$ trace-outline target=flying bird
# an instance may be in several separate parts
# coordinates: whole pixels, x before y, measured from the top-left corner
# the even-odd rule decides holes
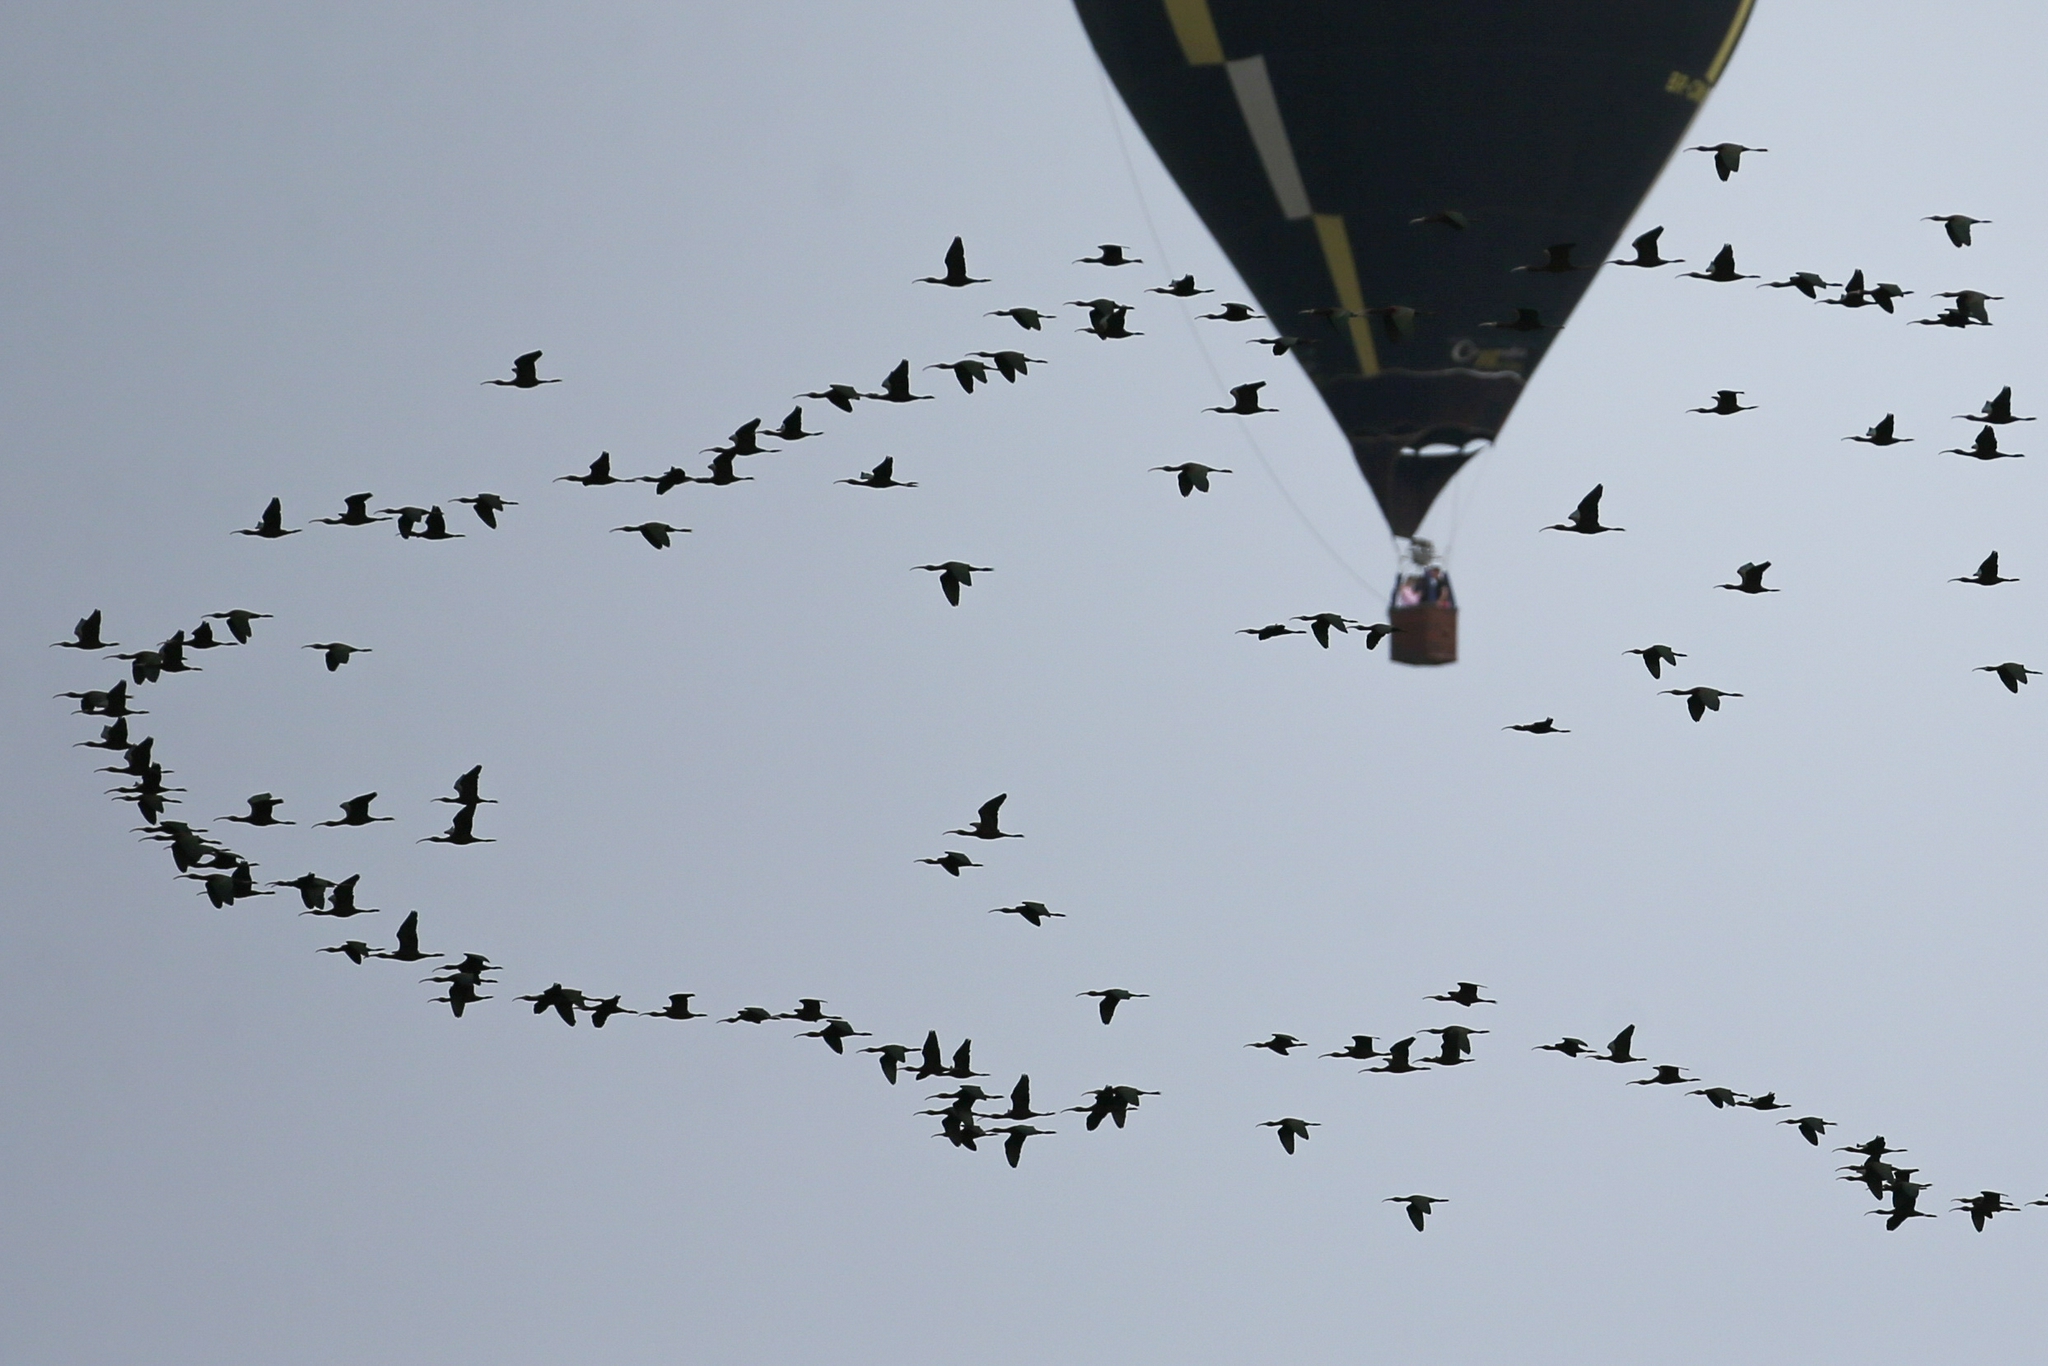
[[[1754,275],[1747,275],[1737,272],[1732,244],[1725,244],[1705,272],[1682,272],[1684,277],[1702,279],[1718,283],[1731,283],[1739,280],[1760,278]]]
[[[1289,1034],[1283,1033],[1274,1033],[1270,1038],[1245,1044],[1244,1047],[1264,1049],[1284,1057],[1289,1055],[1292,1049],[1305,1046],[1303,1041]]]
[[[1087,263],[1113,267],[1142,263],[1142,258],[1132,258],[1125,255],[1125,249],[1117,244],[1100,244],[1098,248],[1099,255],[1094,257],[1078,258],[1075,263]]]
[[[1882,420],[1870,428],[1861,436],[1849,436],[1841,439],[1875,445],[1880,447],[1909,442],[1913,438],[1899,438],[1894,435],[1895,420],[1893,414],[1887,413]]]
[[[1313,345],[1312,340],[1290,335],[1284,335],[1275,337],[1248,339],[1246,344],[1257,344],[1267,346],[1276,357],[1285,355],[1297,347],[1304,345]],[[1278,411],[1263,408],[1261,411]]]
[[[972,284],[989,282],[988,280],[969,276],[966,269],[966,256],[963,239],[956,235],[945,255],[945,275],[935,277],[924,277],[914,282],[929,283],[955,288],[965,287]]]
[[[1481,996],[1480,993],[1485,989],[1482,984],[1459,981],[1452,992],[1425,996],[1429,1000],[1457,1004],[1468,1007],[1478,1004],[1491,1004],[1499,1002]]]
[[[1704,1097],[1717,1109],[1723,1109],[1739,1103],[1739,1096],[1729,1088],[1716,1086],[1688,1092],[1687,1095],[1698,1095]]]
[[[118,648],[119,642],[106,642],[101,638],[103,615],[102,609],[96,609],[75,623],[73,640],[53,642],[51,648],[68,648],[95,651],[112,648]]]
[[[1662,1064],[1655,1065],[1653,1074],[1649,1077],[1636,1079],[1626,1083],[1632,1085],[1657,1085],[1690,1084],[1700,1079],[1694,1078],[1686,1078],[1682,1076],[1682,1068],[1674,1065]]]
[[[486,492],[471,496],[455,498],[454,502],[469,505],[480,521],[489,528],[494,530],[498,528],[497,514],[507,508],[519,505],[516,501],[506,500],[495,494]]]
[[[1942,223],[1948,238],[1954,247],[1963,248],[1973,245],[1971,231],[1973,226],[1981,224],[1988,225],[1992,220],[1982,220],[1961,214],[1927,216],[1922,220]]]
[[[1265,380],[1234,386],[1230,391],[1233,401],[1232,405],[1206,408],[1202,411],[1238,415],[1251,415],[1279,410],[1261,407],[1259,391],[1265,386]]]
[[[669,548],[671,534],[689,533],[692,529],[676,527],[660,521],[650,521],[644,523],[613,528],[613,532],[625,532],[638,533],[653,549],[662,550]]]
[[[954,362],[940,363],[924,367],[951,371],[964,391],[971,394],[976,384],[987,385],[989,381],[988,367],[982,360],[969,358]]]
[[[1691,147],[1687,151],[1712,153],[1714,157],[1714,168],[1719,179],[1724,182],[1741,169],[1741,157],[1746,153],[1767,153],[1770,149],[1758,147],[1748,147],[1734,142],[1725,142],[1717,144]]]
[[[965,836],[985,840],[1012,838],[1023,838],[1021,834],[1000,831],[999,812],[1007,797],[1007,792],[992,798],[979,807],[975,821],[970,827],[950,830],[943,833]]]
[[[669,996],[667,1006],[661,1010],[641,1012],[646,1018],[660,1018],[684,1021],[692,1019],[706,1018],[703,1014],[691,1011],[690,1003],[695,993],[676,993]]]
[[[1631,1050],[1636,1026],[1631,1024],[1618,1033],[1610,1042],[1605,1054],[1594,1055],[1600,1060],[1621,1064],[1630,1064],[1646,1061],[1632,1054]]]
[[[1980,460],[1986,461],[2004,458],[2022,458],[2024,453],[2001,450],[1998,444],[1996,427],[1986,424],[1981,429],[1970,448],[1951,448],[1942,452],[1968,456]]]
[[[983,867],[963,853],[948,850],[941,857],[931,858],[918,858],[915,862],[940,867],[951,876],[958,877],[962,868]]]
[[[993,572],[991,567],[976,566],[958,561],[949,561],[936,564],[930,564],[913,567],[914,569],[938,573],[940,586],[949,604],[955,607],[959,605],[961,588],[972,586],[972,574],[977,573]]]
[[[771,429],[769,434],[777,439],[793,442],[820,435],[821,433],[805,431],[802,426],[803,411],[800,405],[793,408],[778,427]]]
[[[464,804],[456,812],[448,829],[440,835],[427,837],[417,842],[433,842],[461,846],[484,842],[495,842],[495,840],[473,835],[473,824],[478,807]]]
[[[1738,568],[1738,583],[1717,585],[1717,587],[1752,595],[1783,591],[1779,589],[1763,587],[1762,581],[1764,574],[1771,567],[1772,561],[1746,563]]]
[[[880,392],[864,393],[860,397],[895,403],[902,403],[932,399],[927,395],[916,395],[910,391],[909,363],[906,358],[885,377]]]
[[[970,353],[994,364],[998,373],[1009,383],[1015,383],[1019,377],[1028,375],[1030,365],[1050,363],[1040,358],[1032,358],[1022,352],[1013,350],[1001,350],[993,352],[981,351]]]
[[[1664,227],[1658,226],[1634,238],[1630,245],[1635,254],[1634,259],[1616,259],[1609,264],[1649,268],[1657,268],[1670,264],[1684,263],[1682,258],[1662,258],[1660,254],[1660,240]]]
[[[275,808],[282,804],[282,800],[266,792],[252,795],[246,799],[249,809],[248,815],[233,815],[221,816],[216,819],[258,826],[290,825],[296,822],[279,820],[274,815]]]
[[[1118,1005],[1130,999],[1148,998],[1150,993],[1136,993],[1120,988],[1111,988],[1085,991],[1076,995],[1098,998],[1098,1013],[1103,1025],[1111,1024]]]
[[[1787,280],[1762,283],[1756,288],[1794,288],[1810,299],[1818,299],[1819,289],[1839,287],[1838,283],[1825,281],[1819,274],[1807,271],[1794,272]]]
[[[1215,292],[1211,290],[1196,288],[1194,275],[1190,274],[1171,281],[1168,286],[1148,288],[1147,292],[1182,298],[1189,298]]]
[[[1046,918],[1065,918],[1065,913],[1052,912],[1042,903],[1034,901],[1024,901],[1015,906],[993,908],[987,913],[998,913],[1016,915],[1034,926],[1041,926]]]
[[[2032,676],[2038,676],[2041,671],[2032,671],[2020,663],[2007,662],[1990,666],[1978,666],[1973,671],[1992,672],[2011,693],[2017,694],[2021,686],[2029,681]]]
[[[1961,582],[1975,584],[1981,586],[1992,586],[2019,581],[2015,579],[2001,577],[1999,571],[1999,553],[1994,551],[1983,561],[1973,575],[1951,579],[1950,582]]]
[[[1602,525],[1599,519],[1599,507],[1604,491],[1604,483],[1594,487],[1580,502],[1566,522],[1548,526],[1540,529],[1552,529],[1587,535],[1596,535],[1606,532],[1627,530],[1623,528]]]
[[[1260,1122],[1257,1127],[1274,1127],[1277,1131],[1277,1136],[1284,1151],[1291,1156],[1295,1153],[1297,1140],[1306,1140],[1311,1136],[1307,1131],[1313,1127],[1320,1127],[1320,1122],[1307,1121],[1292,1117],[1286,1117],[1279,1119]]]
[[[1717,392],[1711,405],[1687,410],[1693,413],[1715,415],[1732,415],[1742,412],[1755,410],[1756,405],[1740,405],[1739,399],[1745,391],[1734,391],[1722,390]]]
[[[1709,687],[1700,686],[1688,689],[1665,690],[1659,695],[1677,695],[1687,698],[1687,707],[1693,721],[1698,722],[1706,711],[1719,711],[1722,697],[1743,697],[1740,693],[1727,692]]]
[[[1512,272],[1563,274],[1592,269],[1594,267],[1573,264],[1570,257],[1576,243],[1558,243],[1545,246],[1545,258],[1540,263],[1519,265],[1511,268]]]
[[[1428,1069],[1412,1063],[1409,1055],[1417,1039],[1411,1036],[1391,1044],[1385,1055],[1385,1061],[1379,1066],[1359,1070],[1363,1072],[1398,1074],[1413,1073]]]
[[[374,495],[370,493],[360,493],[347,496],[344,500],[344,509],[339,516],[314,519],[316,523],[322,524],[348,526],[362,526],[388,519],[380,516],[370,515],[366,505]]]
[[[915,482],[895,480],[893,476],[894,457],[884,457],[875,467],[855,478],[842,479],[833,482],[863,487],[882,489],[903,487],[914,488],[919,486]]]
[[[1574,1059],[1590,1053],[1590,1045],[1583,1040],[1568,1036],[1555,1043],[1535,1046],[1531,1051],[1553,1051]]]
[[[378,952],[372,956],[396,961],[412,962],[445,956],[439,953],[424,953],[420,950],[418,930],[419,912],[413,911],[408,914],[396,932],[397,947],[393,950]]]
[[[606,450],[592,462],[585,473],[557,477],[555,482],[576,482],[587,487],[596,487],[637,481],[618,478],[612,474],[610,453]]]
[[[1322,648],[1328,649],[1330,644],[1330,634],[1332,630],[1348,635],[1353,627],[1363,630],[1370,629],[1363,623],[1352,621],[1338,613],[1323,612],[1316,614],[1295,616],[1292,620],[1308,623],[1310,631]]]
[[[537,376],[537,364],[544,352],[536,350],[516,357],[513,363],[513,377],[509,379],[495,379],[479,382],[483,384],[530,389],[544,384],[562,382],[558,379],[542,379]]]
[[[1545,324],[1542,320],[1540,309],[1517,306],[1511,319],[1496,321],[1481,321],[1476,326],[1483,328],[1525,332],[1533,332],[1560,329],[1562,325]]]
[[[315,828],[324,827],[363,826],[373,823],[391,821],[396,818],[372,816],[368,809],[378,794],[372,792],[349,799],[339,805],[344,814],[339,819],[315,823]]]
[[[865,396],[855,386],[840,384],[832,384],[825,390],[801,394],[796,397],[825,400],[844,412],[851,413],[853,403]]]
[[[1006,309],[992,311],[984,316],[996,316],[1007,317],[1026,330],[1042,330],[1042,322],[1045,318],[1058,316],[1027,307],[1014,307]]]
[[[1541,721],[1511,725],[1502,728],[1532,734],[1564,734],[1573,733],[1568,729],[1555,727],[1553,717],[1545,717]]]
[[[1216,320],[1234,323],[1259,319],[1265,316],[1256,312],[1247,304],[1232,302],[1227,302],[1220,305],[1221,311],[1197,316],[1205,320]]]
[[[1996,395],[1985,403],[1980,413],[1968,415],[1954,415],[1958,418],[1996,425],[2003,425],[2015,422],[2037,420],[2033,417],[2020,417],[2013,414],[2011,406],[2012,386],[2006,385]]]
[[[1209,466],[1196,462],[1186,462],[1175,465],[1152,467],[1150,472],[1169,472],[1177,475],[1180,494],[1184,498],[1197,491],[1204,493],[1210,492],[1209,476],[1213,474],[1231,474],[1233,470]]]
[[[1661,669],[1667,666],[1675,668],[1677,659],[1688,657],[1685,653],[1675,651],[1667,645],[1658,644],[1650,646],[1628,650],[1624,652],[1640,656],[1652,679],[1661,678]]]
[[[299,534],[299,529],[286,529],[282,526],[281,498],[274,497],[270,501],[254,527],[238,529],[232,534],[254,536],[267,539],[274,539],[293,534]]]
[[[1814,1115],[1800,1118],[1777,1121],[1783,1125],[1795,1126],[1802,1137],[1812,1146],[1819,1146],[1820,1140],[1832,1123]]]

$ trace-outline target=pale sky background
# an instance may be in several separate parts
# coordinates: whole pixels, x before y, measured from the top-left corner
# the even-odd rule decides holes
[[[1794,1131],[1529,1046],[1638,1024],[1638,1050],[1718,1081],[1911,1148],[1932,1208],[1989,1186],[2026,1200],[2048,1192],[2041,914],[2042,685],[2013,698],[1973,665],[2048,661],[2048,425],[2006,429],[2027,460],[1984,465],[1939,453],[2005,382],[2022,413],[2048,410],[2033,143],[2047,113],[2039,7],[1765,2],[1690,139],[1770,146],[1724,186],[1703,156],[1678,157],[1639,215],[1696,264],[1731,240],[1746,271],[1866,271],[1916,291],[1895,318],[1632,270],[1600,277],[1492,451],[1463,473],[1428,529],[1452,546],[1465,657],[1442,671],[1233,631],[1324,608],[1378,620],[1393,567],[1381,520],[1300,373],[1144,288],[1188,269],[1232,298],[1236,279],[1124,117],[1062,4],[15,6],[3,62],[5,315],[7,747],[0,1339],[21,1363],[892,1362],[1905,1362],[2024,1354],[2043,1332],[2048,1210],[1884,1229]],[[112,683],[120,666],[44,647],[96,605],[126,649],[233,606],[272,612],[254,643],[140,691],[140,720],[202,821],[269,789],[295,828],[214,827],[270,877],[359,872],[375,918],[301,920],[289,894],[216,912],[105,796],[91,722],[48,694]],[[1033,1140],[1020,1171],[931,1139],[922,1087],[771,1027],[633,1020],[570,1031],[507,998],[557,981],[645,1006],[684,990],[715,1014],[818,995],[880,1041],[971,1036],[992,1090],[1029,1071],[1042,1107],[1116,1081],[1162,1091],[1124,1129]],[[1047,367],[972,398],[920,371],[930,404],[805,410],[820,439],[744,463],[745,486],[587,489],[548,482],[609,449],[622,473],[658,472],[806,390],[1022,342]],[[518,501],[494,534],[457,508],[462,546],[321,526],[273,544],[230,535],[276,494],[297,526],[359,491],[423,506],[484,488]],[[1488,1028],[1471,1067],[1402,1078],[1239,1046],[1282,1029],[1317,1046],[1455,1022]],[[456,1023],[409,966],[313,953],[353,935],[381,942],[416,908],[427,947],[505,963],[498,998]],[[1021,332],[983,310],[1093,296],[1139,298],[1130,342]],[[957,882],[916,863],[997,790],[1017,831]],[[1689,653],[1674,680],[1746,693],[1698,726],[1622,650],[1657,640]],[[489,846],[422,846],[450,811],[427,800],[482,762]],[[2001,293],[1990,329],[1913,328],[1934,290]],[[1539,535],[1602,480],[1619,537]],[[954,611],[914,564],[957,557],[995,567]],[[1238,470],[1188,501],[1146,467],[1187,458]],[[533,347],[564,383],[528,393],[479,386]],[[985,287],[916,286],[958,232]],[[1223,382],[1267,378],[1274,417],[1220,418]],[[651,516],[696,528],[665,554],[605,529]],[[309,829],[372,788],[393,825]],[[916,491],[835,487],[890,453]],[[1293,1159],[1256,1122],[1285,1114],[1322,1123]],[[1467,977],[1502,1002],[1467,1013],[1420,999]],[[1116,276],[1067,262],[1106,240],[1148,259]],[[1715,591],[1747,559],[1773,560],[1769,598]],[[1105,1030],[1077,990],[1147,990]],[[301,644],[334,638],[374,649],[333,676]],[[1383,1196],[1450,1197],[1422,1237]],[[1041,930],[985,911],[1026,897],[1068,914]],[[1728,420],[1685,414],[1725,386],[1761,407]],[[1961,252],[1923,214],[1995,219]],[[1842,443],[1892,410],[1913,446]],[[1950,585],[1997,548],[2016,586]],[[1548,714],[1574,734],[1536,739],[1499,728]],[[1316,545],[1262,459],[1350,567]]]

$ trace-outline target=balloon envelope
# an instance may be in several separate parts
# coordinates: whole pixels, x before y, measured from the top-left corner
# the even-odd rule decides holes
[[[1343,430],[1394,534],[1412,537],[1436,496],[1474,450],[1497,435],[1527,381],[1727,63],[1754,0],[1428,0],[1075,0],[1096,51],[1148,139],[1281,334],[1306,338],[1296,354]],[[1514,270],[1544,264],[1562,243],[1570,271]]]

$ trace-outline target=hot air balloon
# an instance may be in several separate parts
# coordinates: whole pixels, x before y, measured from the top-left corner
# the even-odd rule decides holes
[[[1532,374],[1729,60],[1755,0],[1587,0],[1567,5],[1511,0],[1074,0],[1097,54],[1152,146],[1276,326],[1314,341],[1293,351],[1345,435],[1404,557],[1391,608],[1393,658],[1414,665],[1456,660],[1456,608],[1447,574],[1417,533],[1433,501],[1471,456],[1494,441]]]

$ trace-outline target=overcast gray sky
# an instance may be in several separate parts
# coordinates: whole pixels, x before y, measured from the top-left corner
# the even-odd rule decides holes
[[[1234,630],[1325,608],[1377,620],[1394,563],[1377,512],[1299,372],[1151,295],[1120,344],[980,316],[1097,292],[1085,250],[1114,239],[1149,259],[1117,285],[1236,279],[1111,99],[1073,14],[1060,4],[16,6],[4,62],[6,572],[8,917],[0,1335],[21,1362],[868,1361],[1868,1361],[2020,1355],[2040,1337],[2048,1211],[1884,1230],[1792,1130],[1529,1048],[1637,1023],[1639,1052],[1911,1148],[1932,1205],[1991,1186],[2026,1200],[2044,1193],[2040,685],[2013,698],[1973,665],[2045,661],[2044,451],[1987,465],[1938,454],[2000,385],[2040,412],[2041,191],[2030,175],[2045,17],[2027,5],[1764,4],[1690,139],[1768,145],[1730,184],[1681,156],[1640,213],[1694,261],[1732,240],[1747,271],[1866,271],[1916,291],[1896,319],[1643,271],[1601,276],[1506,429],[1435,514],[1464,605],[1461,664],[1406,671],[1354,643],[1254,642]],[[108,685],[119,666],[44,647],[93,606],[130,649],[231,606],[271,612],[253,643],[140,693],[189,819],[274,791],[295,828],[227,832],[266,877],[359,872],[375,918],[316,923],[280,897],[215,911],[133,827],[54,691]],[[685,990],[715,1014],[818,995],[879,1041],[971,1037],[991,1088],[1029,1071],[1042,1106],[1117,1081],[1160,1091],[1121,1133],[1063,1118],[1017,1170],[929,1139],[928,1090],[772,1027],[632,1020],[569,1031],[506,998],[558,981],[644,1006]],[[805,390],[1022,342],[1048,366],[971,398],[929,371],[930,404],[805,412],[821,438],[747,463],[744,486],[588,489],[550,482],[608,449],[624,474],[660,471]],[[456,547],[320,525],[275,543],[234,536],[276,494],[297,526],[358,491],[422,506],[486,488],[521,504]],[[314,953],[418,909],[427,947],[505,963],[498,999],[453,1022],[409,966]],[[1474,1066],[1404,1078],[1239,1046],[1280,1029],[1318,1045],[1457,1022],[1486,1027]],[[1017,831],[957,882],[916,863],[997,790]],[[1745,693],[1697,726],[1621,651],[1657,640],[1689,653],[1676,679]],[[428,800],[482,762],[488,846],[417,845],[448,817]],[[1991,329],[1912,328],[1934,290],[2001,293]],[[1622,537],[1538,535],[1601,480]],[[956,557],[995,567],[953,611],[914,564]],[[1188,501],[1146,467],[1186,458],[1239,471]],[[528,393],[479,386],[533,347],[564,383]],[[919,287],[958,232],[990,286]],[[1272,418],[1217,418],[1223,380],[1268,379]],[[650,516],[695,528],[664,555],[607,528]],[[372,788],[390,826],[308,828]],[[1285,1114],[1322,1124],[1291,1160],[1256,1122]],[[1467,977],[1501,1001],[1467,1014],[1420,999]],[[1748,559],[1772,559],[1772,597],[1715,591]],[[916,491],[834,486],[888,454]],[[332,676],[300,645],[337,638],[374,649]],[[1451,1197],[1420,1238],[1383,1196]],[[1104,1030],[1081,989],[1150,991]],[[1067,914],[1043,930],[983,912],[1027,897]],[[1684,413],[1725,386],[1760,408],[1724,421]],[[1960,253],[1923,214],[1995,219]],[[2017,586],[1949,585],[1997,548]],[[1890,410],[1913,446],[1841,443]],[[1548,714],[1574,734],[1540,740],[1499,729]]]

